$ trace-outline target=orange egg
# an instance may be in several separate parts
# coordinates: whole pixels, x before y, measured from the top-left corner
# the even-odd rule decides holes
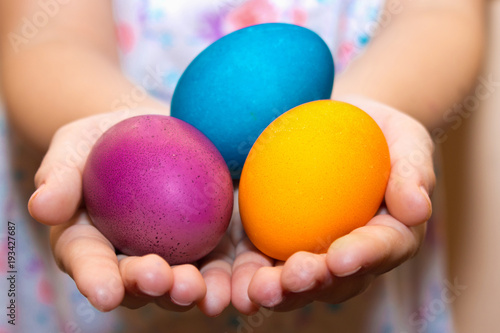
[[[390,159],[388,146],[383,133],[374,120],[364,111],[347,103],[328,100],[320,100],[298,106],[281,115],[264,130],[253,146],[244,165],[239,186],[239,208],[244,229],[254,245],[265,254],[275,259],[284,260],[297,251],[324,253],[334,240],[367,223],[376,213],[383,199],[390,172]]]

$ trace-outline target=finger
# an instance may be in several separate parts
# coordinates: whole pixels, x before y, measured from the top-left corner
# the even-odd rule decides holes
[[[59,267],[72,277],[81,293],[88,298],[89,302],[100,311],[109,311],[117,307],[121,302],[124,296],[124,288],[119,269],[116,255],[113,247],[105,237],[94,227],[90,225],[88,216],[84,213],[80,213],[66,224],[51,228],[51,243],[55,259]]]
[[[294,254],[285,262],[281,277],[281,283],[284,289],[295,293],[299,293],[311,290],[320,285],[325,284],[327,280],[331,279],[331,275],[326,264],[324,254],[315,254],[301,251]]]
[[[325,302],[329,304],[338,304],[350,299],[364,292],[372,282],[376,276],[369,274],[364,275],[356,276],[350,276],[345,278],[341,278],[333,276],[331,280],[325,280],[325,282],[316,286],[309,290],[298,293],[286,293],[282,302],[273,307],[272,310],[278,312],[287,312],[301,308],[314,301]]]
[[[271,308],[281,303],[283,300],[285,292],[281,285],[281,277],[282,267],[269,267],[263,266],[255,272],[250,282],[248,289],[248,295],[252,302],[258,305]]]
[[[352,276],[345,278],[340,278],[335,276],[330,272],[326,263],[326,254],[316,254],[305,252],[298,252],[290,257],[286,262],[283,268],[281,276],[281,283],[284,289],[288,291],[285,296],[282,302],[276,305],[273,309],[275,311],[289,311],[300,308],[314,301],[321,301],[333,304],[342,302],[359,294],[365,290],[372,281],[374,276],[370,274],[366,274],[361,276]]]
[[[425,224],[414,227],[408,227],[395,219],[389,215],[376,215],[366,226],[356,229],[349,234],[334,241],[327,252],[326,262],[330,271],[336,276],[341,277],[356,275],[369,274],[379,275],[396,267],[416,254],[425,235]]]
[[[203,278],[199,270],[194,266],[190,264],[184,264],[172,267],[173,277],[173,284],[169,294],[165,296],[157,298],[155,303],[166,309],[176,311],[186,311],[194,306],[205,297],[207,289]]]
[[[52,139],[50,147],[45,156],[35,176],[35,185],[37,189],[31,197],[28,204],[28,208],[31,215],[39,222],[49,225],[55,225],[63,223],[69,220],[75,213],[81,203],[82,195],[82,174],[84,165],[88,154],[96,138],[92,137],[86,138],[77,130],[79,122],[64,126],[58,130]]]
[[[119,267],[126,292],[134,296],[142,296],[157,297],[168,293],[173,284],[173,274],[172,270],[166,261],[162,258],[155,254],[151,254],[141,257],[125,257],[119,261]]]
[[[237,245],[236,252],[236,257],[233,264],[231,299],[233,306],[242,313],[248,315],[256,312],[260,307],[250,299],[248,294],[249,290],[249,286],[253,276],[261,267],[266,267],[273,266],[273,260],[260,252],[255,247],[247,238],[246,238]]]
[[[233,246],[229,237],[225,236],[221,242],[213,252],[206,257],[201,265],[200,271],[205,281],[207,291],[205,297],[197,304],[201,311],[208,316],[213,317],[218,316],[230,304],[231,298],[231,276],[234,251]]]
[[[372,274],[364,274],[357,276],[351,276],[343,278],[334,277],[331,282],[318,288],[315,288],[305,293],[305,296],[315,300],[332,304],[338,304],[346,301],[354,297],[363,293],[368,288],[375,278],[376,276]]]
[[[282,267],[262,267],[255,274],[249,286],[249,295],[253,302],[279,312],[295,310],[315,301],[321,301],[333,304],[342,302],[363,292],[373,280],[374,275],[370,274],[341,278],[332,275],[328,269],[325,260],[326,256],[303,252],[291,256]],[[300,286],[294,273],[298,275],[302,283],[307,284],[307,287],[295,292],[284,286],[289,283],[293,286]]]
[[[119,256],[119,267],[125,287],[126,293],[121,305],[131,309],[136,309],[146,305],[154,300],[154,298],[165,294],[170,290],[173,283],[173,274],[171,269],[164,259],[154,254],[150,254],[142,257],[130,257],[122,255]]]
[[[354,97],[345,100],[362,109],[373,117],[383,131],[389,147],[391,160],[391,171],[385,197],[387,207],[392,216],[409,226],[420,224],[428,220],[432,213],[432,206],[429,198],[432,193],[435,183],[435,176],[433,166],[433,160],[434,144],[427,130],[419,122],[407,115],[383,104],[361,98]]]
[[[435,184],[435,178],[433,166],[433,154],[434,148],[432,140],[423,126],[407,119],[401,119],[400,126],[403,130],[394,135],[388,130],[388,141],[391,157],[391,173],[386,192],[385,199],[387,207],[392,216],[407,225],[416,225],[427,221],[430,217],[432,213],[432,207],[430,197]]]
[[[35,185],[37,189],[31,197],[28,203],[28,209],[33,218],[42,223],[49,225],[55,225],[67,222],[75,213],[81,203],[82,191],[82,172],[89,153],[97,139],[109,128],[120,121],[134,115],[149,113],[158,113],[158,111],[146,109],[134,110],[133,114],[130,110],[120,110],[113,112],[91,116],[68,124],[62,127],[54,134],[49,148],[35,176]]]

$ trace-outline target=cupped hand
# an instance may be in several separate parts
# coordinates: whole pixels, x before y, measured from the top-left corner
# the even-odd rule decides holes
[[[60,268],[72,277],[81,293],[88,298],[91,304],[101,311],[109,311],[121,305],[131,308],[137,308],[152,302],[163,308],[174,311],[186,311],[197,305],[207,316],[217,316],[230,304],[231,286],[231,269],[234,247],[228,235],[225,235],[217,247],[207,256],[197,263],[171,266],[163,258],[153,254],[137,257],[133,256],[117,255],[113,246],[93,225],[82,204],[82,174],[86,159],[92,147],[101,134],[113,125],[127,118],[142,114],[163,113],[159,110],[145,110],[136,111],[125,110],[88,117],[71,123],[61,128],[54,136],[50,146],[35,177],[35,184],[37,189],[30,199],[28,206],[30,213],[37,221],[51,226],[51,244],[55,259]]]
[[[401,112],[386,105],[356,95],[343,100],[359,107],[372,116],[381,128],[388,142],[391,159],[391,172],[383,204],[377,214],[365,225],[334,241],[326,253],[318,254],[303,252],[296,252],[284,262],[274,260],[261,253],[243,234],[236,247],[236,257],[233,264],[232,285],[232,303],[241,313],[250,314],[262,307],[272,308],[276,311],[289,311],[303,306],[314,301],[320,301],[333,304],[342,302],[363,292],[377,276],[393,269],[414,256],[417,252],[424,239],[426,224],[432,213],[430,197],[435,183],[433,164],[433,142],[426,129],[414,119]]]

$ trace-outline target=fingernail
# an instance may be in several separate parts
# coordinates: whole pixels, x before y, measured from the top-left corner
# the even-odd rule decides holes
[[[110,295],[108,290],[104,288],[99,288],[96,292],[95,298],[96,304],[94,304],[94,305],[98,311],[105,312],[106,310],[106,305],[110,299]]]
[[[261,305],[267,308],[275,307],[276,306],[281,303],[283,299],[282,295],[278,295],[278,296],[270,300],[266,300],[262,302],[261,301]]]
[[[188,306],[192,304],[192,302],[181,302],[175,299],[171,296],[171,301],[177,305],[182,306]]]
[[[153,297],[158,297],[163,295],[164,294],[156,291],[154,291],[141,289],[142,292],[147,295]]]
[[[428,194],[426,189],[422,186],[420,186],[420,190],[422,194],[428,205],[428,211],[427,215],[426,220],[429,220],[432,214],[432,203],[430,198]]]
[[[332,257],[340,258],[340,260],[335,260],[335,268],[331,268],[335,276],[340,277],[346,277],[354,274],[359,271],[362,267],[362,265],[358,265],[360,261],[356,254],[356,246],[351,243],[347,238],[341,237],[332,243],[328,252],[328,256]],[[353,267],[355,268],[348,268]]]
[[[296,266],[293,275],[297,285],[296,289],[292,286],[289,290],[296,293],[302,292],[308,290],[312,288],[316,282],[314,279],[314,273],[316,268],[315,264],[317,263],[314,261],[309,261],[309,265],[307,261],[303,261],[300,265]],[[305,285],[303,284],[307,284],[303,287],[299,287]]]
[[[45,186],[45,183],[44,183],[40,185],[31,196],[29,200],[30,201],[34,200],[41,192]]]
[[[45,184],[43,184],[39,186],[31,196],[28,202],[28,210],[30,213],[31,215],[31,210],[33,202],[40,194],[45,186]]]
[[[340,277],[345,277],[350,276],[358,272],[362,267],[363,266],[359,266],[354,269],[350,271],[342,273],[335,273],[335,276]]]
[[[313,288],[316,283],[316,281],[313,281],[306,286],[302,288],[296,288],[298,289],[292,288],[290,290],[291,292],[298,293],[302,292],[307,291]]]

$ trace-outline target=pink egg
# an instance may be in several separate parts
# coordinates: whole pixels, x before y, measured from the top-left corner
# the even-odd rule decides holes
[[[95,226],[121,253],[138,256],[153,253],[160,255],[170,264],[177,264],[193,262],[205,256],[217,245],[227,228],[232,215],[233,201],[233,186],[228,167],[218,150],[200,131],[183,121],[172,117],[159,115],[147,115],[130,118],[115,125],[101,136],[90,153],[83,172],[83,194],[86,207]]]

